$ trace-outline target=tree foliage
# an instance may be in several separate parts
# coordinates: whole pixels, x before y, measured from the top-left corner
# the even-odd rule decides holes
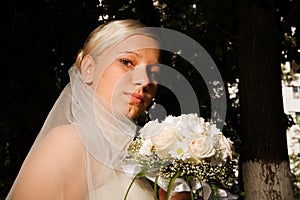
[[[1,94],[2,92],[1,104],[0,129],[1,133],[0,142],[0,161],[0,196],[5,196],[13,181],[26,154],[41,126],[49,110],[63,87],[68,81],[67,69],[74,63],[76,55],[88,33],[98,25],[110,20],[130,18],[139,20],[150,26],[165,27],[179,31],[191,37],[204,47],[213,59],[218,67],[226,86],[231,85],[238,84],[240,77],[238,65],[237,46],[240,15],[244,14],[244,10],[238,10],[237,1],[231,0],[179,0],[175,1],[167,0],[120,0],[116,1],[101,0],[42,0],[38,1],[4,0],[0,8],[1,20],[0,34],[2,41],[0,58],[2,65]],[[263,9],[271,3],[278,20],[278,29],[273,31],[278,39],[279,50],[278,57],[280,63],[292,61],[296,64],[300,62],[299,49],[300,24],[299,8],[300,4],[298,0],[251,1],[243,1],[248,8],[258,4]],[[167,55],[164,62],[176,69],[188,77],[197,93],[201,107],[201,113],[209,118],[210,101],[205,84],[201,81],[193,68],[179,58],[175,58]],[[236,93],[234,97],[230,98],[230,91],[226,87],[227,101],[227,117],[224,132],[236,141],[238,153],[240,146],[240,92]],[[169,104],[168,94],[162,93],[163,98],[159,99],[163,104]],[[176,104],[170,104],[170,112],[176,112]],[[262,79],[269,75],[266,71],[262,74],[256,71]],[[279,66],[273,66],[269,73],[278,70]],[[259,123],[258,128],[265,125]]]

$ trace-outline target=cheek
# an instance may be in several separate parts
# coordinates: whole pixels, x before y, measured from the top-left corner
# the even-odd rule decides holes
[[[107,101],[110,102],[111,100],[111,95],[112,97],[110,85],[108,85],[107,80],[103,79],[102,79],[100,80],[99,80],[96,86],[96,90],[95,88],[97,94],[102,97]]]
[[[117,88],[118,82],[120,80],[120,76],[121,76],[119,73],[111,72],[111,70],[107,70],[100,79],[100,80],[97,81],[96,85],[96,89],[95,89],[97,94],[104,98],[109,102],[111,102],[113,93],[114,93]]]

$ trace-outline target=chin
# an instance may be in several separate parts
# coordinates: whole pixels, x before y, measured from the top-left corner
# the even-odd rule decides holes
[[[133,120],[137,118],[139,115],[143,114],[144,110],[145,109],[141,109],[141,108],[134,105],[129,105],[128,111],[126,115],[127,115],[127,117]]]
[[[137,117],[141,114],[137,113],[128,113],[127,116],[129,118],[132,120],[133,120],[137,118],[139,118]]]
[[[136,117],[129,114],[126,115],[129,119],[134,120]]]
[[[127,116],[129,119],[134,120],[138,118],[139,116],[143,114],[143,112],[138,112],[140,113],[128,113]]]

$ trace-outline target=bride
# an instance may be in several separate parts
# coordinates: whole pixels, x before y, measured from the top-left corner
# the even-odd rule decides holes
[[[17,199],[44,200],[63,199],[80,200],[123,199],[131,180],[130,174],[134,171],[133,166],[125,162],[126,154],[126,148],[135,135],[136,127],[133,120],[143,113],[150,104],[157,91],[157,83],[156,76],[159,72],[158,64],[160,51],[154,35],[147,31],[142,23],[132,20],[118,20],[99,26],[90,34],[77,56],[76,63],[69,69],[70,82],[63,91],[46,119],[45,123],[24,162],[9,194],[6,199]],[[130,190],[128,199],[154,199],[153,191],[149,182],[143,179],[138,179]],[[160,189],[160,199],[164,199],[165,192]],[[176,199],[183,199],[179,193]]]

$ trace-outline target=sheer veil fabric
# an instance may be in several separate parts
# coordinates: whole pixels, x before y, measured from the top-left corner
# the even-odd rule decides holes
[[[83,78],[74,65],[70,70],[71,83],[72,103],[71,109],[74,114],[74,122],[78,129],[79,136],[84,145],[87,149],[87,166],[89,197],[88,199],[123,199],[127,189],[132,179],[124,173],[122,166],[124,165],[123,161],[127,155],[125,149],[135,135],[136,128],[135,124],[124,115],[116,110],[109,110],[112,109],[101,97],[95,95],[95,93],[83,82]],[[153,199],[153,194],[151,186],[146,181],[138,180],[130,192],[129,199]],[[87,105],[82,107],[81,105]],[[88,113],[94,113],[91,115]]]
[[[78,68],[74,65],[69,69],[70,83],[64,89],[60,95],[48,116],[44,125],[40,132],[25,161],[27,160],[34,151],[38,150],[39,145],[52,128],[66,124],[73,124],[77,130],[78,136],[86,149],[86,157],[82,160],[83,164],[86,168],[88,193],[86,199],[92,200],[111,199],[123,199],[127,189],[131,181],[131,177],[127,176],[122,167],[124,158],[126,157],[126,149],[128,144],[135,135],[135,124],[124,115],[116,111],[112,112],[107,109],[108,106],[105,101],[95,95],[94,91],[85,84]],[[129,193],[128,199],[153,199],[153,193],[152,188],[146,180],[137,180],[134,184]],[[13,199],[14,188],[13,187],[6,199]],[[69,166],[70,170],[74,166]],[[64,195],[62,193],[62,200]]]
[[[69,71],[70,79],[70,83],[66,85],[49,114],[42,128],[25,160],[17,178],[6,199],[13,199],[16,187],[15,186],[19,178],[22,173],[22,169],[30,159],[41,147],[44,139],[47,135],[52,134],[51,130],[56,127],[67,124],[72,126],[76,131],[76,135],[84,148],[85,153],[81,160],[86,179],[81,181],[83,181],[87,191],[84,199],[92,200],[111,199],[123,199],[132,178],[126,175],[127,174],[123,167],[123,162],[127,155],[126,152],[127,146],[134,137],[136,132],[136,125],[122,113],[116,109],[99,96],[97,96],[94,90],[86,84],[79,70],[74,64]],[[127,199],[143,199],[147,200],[154,199],[152,187],[146,180],[141,179],[134,182]],[[122,40],[134,34],[138,34],[139,31],[143,33],[143,29],[125,34]],[[61,188],[61,199],[65,199],[64,190]],[[74,166],[68,166],[71,174]],[[114,43],[121,42],[115,40]],[[77,174],[72,175],[77,176]]]

